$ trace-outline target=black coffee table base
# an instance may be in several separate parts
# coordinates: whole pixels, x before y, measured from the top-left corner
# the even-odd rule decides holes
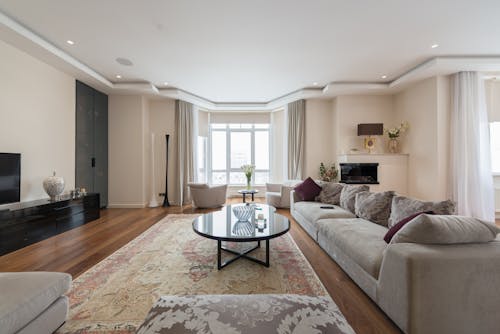
[[[222,246],[222,240],[217,240],[218,244],[217,265],[219,270],[227,266],[240,258],[244,258],[254,262],[265,266],[266,267],[270,267],[269,260],[269,239],[265,240],[266,244],[266,260],[264,261],[261,260],[248,255],[250,253],[255,250],[260,248],[260,241],[257,241],[257,245],[242,252],[239,252]],[[230,253],[236,255],[236,256],[226,261],[222,262],[222,250]]]

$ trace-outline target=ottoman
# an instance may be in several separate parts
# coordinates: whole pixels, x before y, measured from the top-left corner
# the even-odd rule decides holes
[[[69,274],[50,272],[2,272],[0,275],[0,294],[1,298],[0,307],[0,332],[3,334],[47,334],[52,333],[64,323],[66,319],[68,311],[68,299],[64,295],[71,287],[72,278]]]

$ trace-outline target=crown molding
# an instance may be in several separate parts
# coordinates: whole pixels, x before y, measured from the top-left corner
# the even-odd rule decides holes
[[[500,71],[500,55],[472,56],[448,56],[434,57],[424,61],[411,69],[397,76],[391,82],[350,82],[332,81],[323,87],[305,88],[299,89],[266,102],[215,102],[182,89],[174,87],[157,87],[150,82],[112,82],[99,73],[6,15],[0,11],[0,38],[33,56],[40,59],[86,83],[94,86],[109,94],[137,94],[184,100],[207,110],[231,111],[238,110],[275,110],[289,103],[302,99],[320,98],[330,99],[340,95],[371,94],[391,94],[411,83],[430,77],[438,75],[447,75],[461,71],[472,71],[489,72]]]

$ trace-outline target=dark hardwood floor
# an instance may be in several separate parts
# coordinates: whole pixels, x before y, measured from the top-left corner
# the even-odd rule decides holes
[[[174,213],[193,213],[204,212],[208,210],[194,210],[189,206],[181,207],[133,209],[107,209],[101,211],[101,218],[82,226],[0,257],[0,272],[11,271],[57,271],[70,273],[75,278],[100,261],[114,252],[146,230],[166,215]],[[290,216],[289,210],[278,210],[278,212],[290,218],[292,222],[291,235],[314,269],[331,296],[356,332],[360,334],[365,333],[400,333],[399,329],[343,271],[308,235]],[[228,199],[228,203],[239,202],[240,198]]]

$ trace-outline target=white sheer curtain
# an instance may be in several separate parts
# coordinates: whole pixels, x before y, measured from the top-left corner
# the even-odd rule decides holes
[[[489,128],[485,97],[484,82],[480,75],[476,72],[460,72],[452,76],[451,137],[450,151],[451,159],[451,178],[450,187],[452,198],[457,204],[457,214],[471,216],[494,222],[494,199],[493,184],[490,159]]]
[[[303,164],[304,156],[304,143],[305,121],[305,100],[300,100],[287,104],[287,111],[287,161],[288,165],[287,172],[287,178],[293,180],[302,179]]]
[[[189,187],[187,186],[188,182],[196,182],[197,168],[197,121],[197,111],[193,104],[180,100],[176,100],[175,109],[176,113],[177,145],[177,167],[176,171],[177,177],[177,195],[176,202],[180,205],[187,204],[191,202]]]

